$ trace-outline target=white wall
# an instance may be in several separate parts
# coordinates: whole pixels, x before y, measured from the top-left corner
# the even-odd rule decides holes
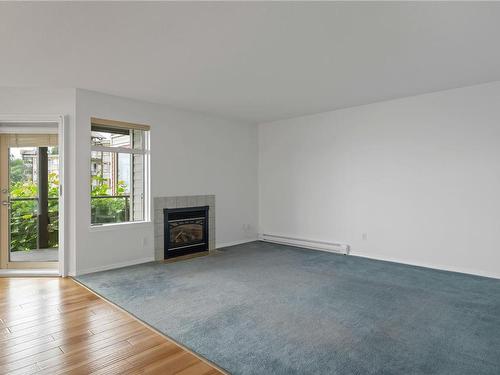
[[[70,231],[67,236],[69,272],[73,274],[153,258],[153,225],[136,225],[93,231],[89,225],[89,118],[93,116],[150,124],[152,128],[152,196],[217,194],[217,241],[219,245],[254,238],[257,221],[257,176],[260,180],[260,232],[320,240],[350,243],[354,254],[440,268],[500,277],[500,117],[500,83],[483,85],[402,99],[259,125],[259,177],[257,173],[257,131],[254,125],[82,90],[66,89],[28,89],[0,88],[0,114],[64,114],[68,120],[67,137],[68,144],[66,194],[70,203],[66,213]],[[243,230],[243,224],[251,224],[251,231]]]
[[[346,242],[351,245],[353,254],[464,272],[500,277],[500,83],[488,84],[418,96],[259,125],[260,232],[318,240]]]
[[[167,107],[83,90],[76,90],[76,121],[77,125],[76,162],[77,176],[76,183],[77,209],[78,215],[76,220],[77,272],[82,273],[121,264],[125,264],[154,259],[153,228],[152,224],[118,226],[110,228],[90,228],[89,172],[90,168],[90,116],[140,123],[151,125],[152,181],[152,196],[195,195],[216,194],[216,238],[218,246],[256,238],[258,201],[257,166],[258,151],[257,140],[257,128],[254,124],[218,118],[203,114],[171,109]],[[244,231],[244,225],[250,225],[250,229]]]
[[[67,175],[65,188],[68,230],[66,234],[67,262],[71,275],[149,260],[154,258],[153,224],[137,224],[95,229],[90,229],[90,116],[99,117],[147,124],[151,125],[152,175],[152,196],[193,195],[216,194],[216,238],[218,246],[256,238],[258,199],[257,170],[257,128],[254,124],[218,118],[203,114],[172,109],[167,107],[78,89],[50,89],[0,88],[0,114],[54,114],[65,115],[67,120],[66,139],[68,143],[65,163]]]
[[[75,89],[45,89],[23,88],[12,88],[0,87],[0,115],[33,115],[40,114],[61,115],[65,116],[65,136],[67,145],[66,148],[67,153],[66,158],[66,179],[64,188],[64,192],[66,199],[65,211],[66,215],[65,217],[67,230],[65,234],[66,258],[65,260],[70,273],[74,273],[76,269],[75,241],[73,228],[75,224],[74,197],[73,188],[74,174],[75,170],[69,166],[74,164],[74,155],[70,152],[74,147],[75,107]]]

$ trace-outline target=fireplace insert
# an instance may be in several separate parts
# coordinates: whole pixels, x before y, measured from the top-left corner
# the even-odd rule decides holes
[[[201,206],[199,207],[193,207],[169,209],[164,209],[164,258],[166,259],[182,255],[205,251],[208,251],[208,214],[209,206]]]

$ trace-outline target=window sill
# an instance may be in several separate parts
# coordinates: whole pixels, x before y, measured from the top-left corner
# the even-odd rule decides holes
[[[108,223],[99,225],[92,225],[89,227],[89,231],[91,232],[108,231],[116,230],[122,228],[139,227],[148,227],[152,226],[152,222],[150,221],[137,221],[133,222],[112,223]]]

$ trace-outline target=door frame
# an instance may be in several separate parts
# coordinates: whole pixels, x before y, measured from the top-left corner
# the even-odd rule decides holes
[[[65,219],[66,198],[65,185],[65,154],[67,143],[65,137],[65,131],[66,125],[65,116],[62,115],[40,114],[20,115],[14,114],[0,114],[0,123],[29,123],[30,125],[20,129],[15,126],[9,127],[0,127],[0,133],[5,134],[22,133],[41,134],[48,133],[44,126],[36,127],[45,123],[58,123],[59,167],[59,227],[58,266],[59,275],[65,277],[68,275],[66,253],[65,239],[67,231],[67,227]],[[23,271],[29,272],[29,268]]]

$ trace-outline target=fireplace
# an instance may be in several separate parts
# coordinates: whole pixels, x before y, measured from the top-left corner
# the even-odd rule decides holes
[[[209,206],[202,206],[198,207],[176,208],[166,208],[163,210],[164,222],[164,259],[204,251],[208,251],[209,247],[208,228],[208,214]]]

